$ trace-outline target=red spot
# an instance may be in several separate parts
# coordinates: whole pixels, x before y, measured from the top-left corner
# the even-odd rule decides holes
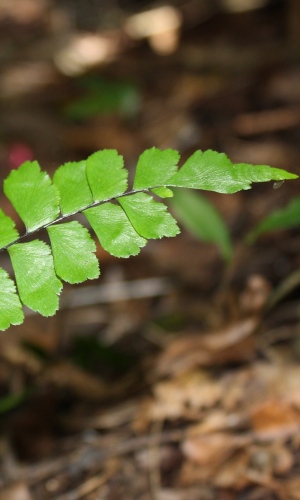
[[[32,161],[34,158],[33,149],[32,151],[31,147],[24,143],[12,143],[8,148],[8,153],[7,157],[8,161],[8,165],[9,169],[14,169],[18,168],[21,164],[28,160]]]

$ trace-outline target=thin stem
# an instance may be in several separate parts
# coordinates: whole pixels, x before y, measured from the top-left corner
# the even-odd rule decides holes
[[[78,211],[71,213],[67,215],[61,215],[54,220],[30,232],[27,231],[22,235],[18,238],[0,249],[0,252],[7,250],[11,246],[19,242],[25,238],[32,235],[57,223],[70,217],[81,213],[90,208],[102,205],[103,204],[130,195],[143,192],[148,192],[152,190],[163,186],[154,186],[154,187],[128,191],[116,196],[102,201],[94,202],[90,204]]]

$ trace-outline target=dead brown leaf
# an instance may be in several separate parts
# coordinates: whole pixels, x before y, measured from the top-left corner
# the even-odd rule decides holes
[[[123,394],[133,385],[135,376],[131,373],[128,374],[119,381],[108,385],[105,381],[67,361],[61,361],[47,367],[40,378],[43,383],[50,383],[58,387],[64,388],[71,391],[75,394],[86,400],[108,400]]]
[[[230,362],[248,360],[254,355],[254,342],[252,335],[258,323],[258,319],[253,317],[233,324],[219,331],[199,336],[193,335],[186,336],[173,341],[163,353],[158,361],[157,371],[159,375],[174,374],[189,370],[196,366],[203,366],[218,365]]]
[[[284,484],[289,500],[300,500],[300,479],[298,478],[293,478],[289,480],[284,482]]]
[[[245,414],[237,412],[235,413],[227,413],[222,409],[217,408],[216,410],[215,408],[209,410],[207,414],[200,423],[195,424],[190,430],[191,433],[200,434],[205,434],[215,432],[244,428],[246,427],[247,420],[247,416]]]
[[[285,439],[298,432],[300,423],[299,417],[293,408],[285,402],[279,399],[273,399],[262,403],[252,411],[250,418],[252,428],[258,438],[262,440]]]
[[[283,400],[291,406],[297,406],[299,400],[300,388],[300,367],[296,365],[287,364],[283,362],[274,364],[267,362],[257,361],[250,366],[235,370],[224,372],[221,380],[222,388],[222,406],[225,410],[230,412],[243,410],[248,413],[250,412],[260,404],[272,399],[278,399]]]
[[[272,444],[273,460],[273,465],[274,473],[280,475],[286,474],[290,472],[293,466],[295,461],[291,450],[284,444],[276,442]]]
[[[32,500],[32,497],[30,492],[26,484],[22,482],[18,482],[11,485],[5,488],[0,491],[0,500]]]
[[[245,436],[237,436],[227,433],[216,433],[214,434],[198,436],[190,436],[186,438],[182,444],[182,450],[186,458],[204,467],[208,466],[217,467],[233,453],[236,449],[249,443],[249,437]]]
[[[241,489],[249,485],[249,481],[247,478],[246,473],[248,465],[249,457],[247,450],[242,450],[236,454],[223,464],[222,467],[216,474],[214,479],[214,483],[217,487],[222,488],[233,488],[237,490]]]
[[[248,486],[251,482],[247,477],[247,470],[249,459],[248,451],[243,449],[239,450],[230,443],[232,436],[229,436],[228,446],[226,454],[226,445],[222,450],[222,438],[219,442],[219,450],[216,444],[210,451],[210,458],[215,458],[215,462],[200,464],[194,460],[187,460],[184,462],[179,475],[179,485],[190,486],[197,484],[202,485],[207,482],[217,488],[232,488],[236,491]],[[218,451],[221,451],[221,460],[219,460]],[[209,450],[206,444],[203,451]],[[212,456],[215,451],[215,457]],[[225,445],[226,437],[223,445]]]
[[[159,382],[154,388],[154,401],[149,410],[151,419],[164,419],[189,418],[199,418],[201,411],[205,408],[210,408],[214,406],[220,398],[220,392],[221,388],[219,383],[215,381],[204,371],[196,371],[187,373],[167,381]]]

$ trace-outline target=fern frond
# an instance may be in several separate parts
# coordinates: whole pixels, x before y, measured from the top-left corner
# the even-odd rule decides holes
[[[24,223],[26,231],[21,237],[15,227],[15,222],[0,209],[0,250],[8,250],[15,276],[16,285],[4,270],[0,268],[0,330],[6,330],[10,324],[20,324],[24,321],[23,304],[45,316],[53,315],[59,307],[59,295],[63,287],[62,280],[73,284],[96,278],[100,275],[99,264],[95,255],[96,246],[87,229],[77,221],[65,222],[70,215],[81,213],[85,216],[104,249],[116,257],[127,257],[138,254],[149,239],[175,236],[180,232],[177,224],[164,203],[153,199],[152,193],[161,198],[172,197],[172,187],[196,188],[224,193],[233,193],[242,189],[249,189],[252,182],[277,181],[296,178],[296,175],[264,165],[256,166],[245,164],[233,165],[226,155],[210,151],[196,151],[178,170],[179,152],[170,149],[163,151],[153,148],[143,152],[138,161],[132,189],[128,191],[128,172],[124,167],[123,158],[114,150],[97,151],[84,161],[66,163],[57,169],[52,180],[46,172],[42,172],[38,163],[27,161],[16,170],[12,171],[4,182],[4,193]],[[51,246],[37,239],[29,242],[22,242],[26,237],[45,228],[49,236]]]

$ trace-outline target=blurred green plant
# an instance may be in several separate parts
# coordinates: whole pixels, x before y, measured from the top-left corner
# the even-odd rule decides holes
[[[174,190],[174,197],[170,204],[177,218],[182,224],[182,226],[192,234],[199,240],[217,245],[222,256],[226,260],[230,260],[233,256],[233,245],[229,229],[224,219],[212,203],[203,195],[184,191]],[[300,225],[300,198],[294,198],[286,207],[277,210],[268,215],[261,221],[246,235],[245,240],[247,244],[253,244],[257,239],[261,235],[271,231],[289,229]]]
[[[98,371],[100,366],[103,370],[103,366],[111,368],[115,372],[123,373],[131,367],[136,359],[133,355],[127,355],[119,350],[114,346],[107,345],[103,343],[97,338],[85,334],[75,336],[72,340],[71,359],[75,364],[88,371]]]
[[[0,415],[3,414],[7,413],[17,408],[24,402],[25,402],[32,393],[32,389],[26,389],[21,392],[16,394],[10,394],[1,398],[0,399]]]
[[[108,81],[98,77],[92,76],[80,79],[79,83],[83,90],[83,96],[75,100],[66,106],[64,111],[69,118],[75,120],[81,120],[90,118],[102,114],[107,114],[116,112],[126,118],[131,118],[137,115],[140,108],[141,100],[141,94],[136,86],[132,83],[122,81],[116,82]]]
[[[225,260],[229,260],[232,256],[233,252],[233,247],[229,231],[225,222],[216,208],[205,196],[185,190],[174,189],[174,198],[170,201],[170,205],[179,222],[190,232],[197,238],[203,241],[216,244],[219,249],[221,254]]]
[[[300,225],[300,198],[293,198],[290,202],[286,207],[277,210],[268,215],[268,216],[257,224],[249,234],[247,238],[248,243],[253,243],[260,235],[271,231],[283,229],[287,229],[295,227]]]

